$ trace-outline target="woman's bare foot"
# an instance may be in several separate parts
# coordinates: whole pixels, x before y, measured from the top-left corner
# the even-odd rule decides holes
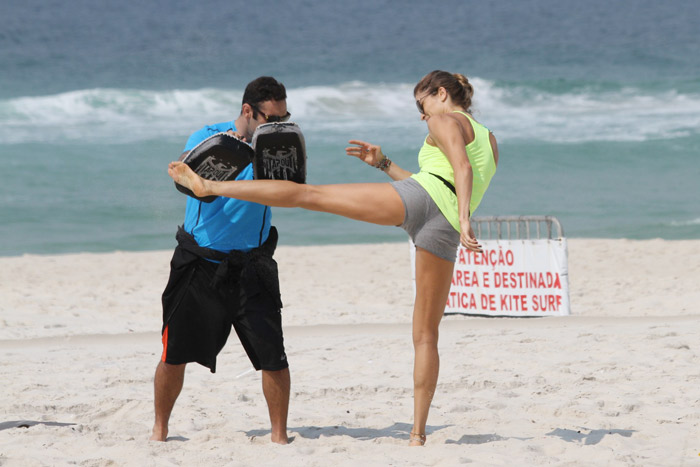
[[[426,441],[426,435],[412,432],[410,433],[409,442],[409,446],[424,446],[424,445]]]
[[[206,196],[204,180],[200,176],[193,172],[191,168],[186,164],[182,162],[171,162],[168,167],[168,173],[175,182],[191,190],[197,197]]]

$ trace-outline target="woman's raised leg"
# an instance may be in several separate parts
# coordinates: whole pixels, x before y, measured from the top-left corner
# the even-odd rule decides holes
[[[185,163],[174,162],[169,165],[168,173],[178,183],[190,189],[198,196],[223,196],[262,204],[275,207],[296,207],[335,214],[357,220],[383,225],[400,225],[404,219],[404,207],[401,198],[389,183],[368,183],[325,185],[311,185],[279,180],[254,180],[219,182],[204,180],[193,172]]]
[[[425,431],[428,414],[438,380],[439,366],[438,343],[439,325],[443,315],[450,289],[454,263],[441,258],[421,248],[416,248],[416,295],[413,318],[413,340],[415,353],[414,368],[414,422],[409,444],[415,446],[423,445],[425,441]]]

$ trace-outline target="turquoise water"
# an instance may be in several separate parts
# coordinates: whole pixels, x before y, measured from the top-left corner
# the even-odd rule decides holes
[[[230,2],[126,1],[99,10],[86,2],[31,2],[4,6],[7,25],[0,33],[0,159],[5,167],[0,205],[0,255],[172,248],[176,226],[183,220],[184,200],[165,173],[166,163],[179,155],[189,134],[203,125],[236,117],[245,83],[261,74],[273,74],[287,85],[289,109],[306,136],[310,183],[385,181],[381,173],[343,155],[348,138],[376,141],[401,167],[417,170],[416,153],[426,133],[412,100],[412,86],[424,74],[438,67],[467,74],[475,87],[475,116],[498,135],[501,157],[500,168],[477,215],[556,215],[569,237],[648,238],[683,239],[700,237],[700,40],[696,30],[700,15],[694,1],[555,2],[510,0],[486,5],[472,1],[404,2],[361,1],[342,5],[318,0],[302,2],[287,10]],[[282,244],[330,244],[405,240],[400,229],[373,226],[313,212],[275,209],[272,220],[280,227]]]

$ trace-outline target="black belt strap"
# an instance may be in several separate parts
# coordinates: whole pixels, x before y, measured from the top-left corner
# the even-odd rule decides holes
[[[438,175],[433,173],[430,173],[430,175],[432,175],[440,180],[456,195],[456,190],[453,184],[449,182],[449,181]]]

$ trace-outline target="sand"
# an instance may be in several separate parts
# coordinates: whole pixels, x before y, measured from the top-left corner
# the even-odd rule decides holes
[[[153,420],[152,378],[160,353],[160,295],[166,282],[171,251],[9,257],[0,259],[0,382],[0,466],[90,465],[373,466],[400,465],[700,465],[700,241],[569,239],[569,278],[572,316],[529,319],[446,316],[441,325],[441,375],[428,422],[428,442],[424,448],[406,448],[412,417],[411,276],[408,243],[279,248],[286,347],[293,377],[289,421],[290,446],[269,443],[269,423],[259,381],[234,335],[220,356],[216,375],[194,364],[188,367],[184,389],[171,418],[169,442],[148,442]]]

